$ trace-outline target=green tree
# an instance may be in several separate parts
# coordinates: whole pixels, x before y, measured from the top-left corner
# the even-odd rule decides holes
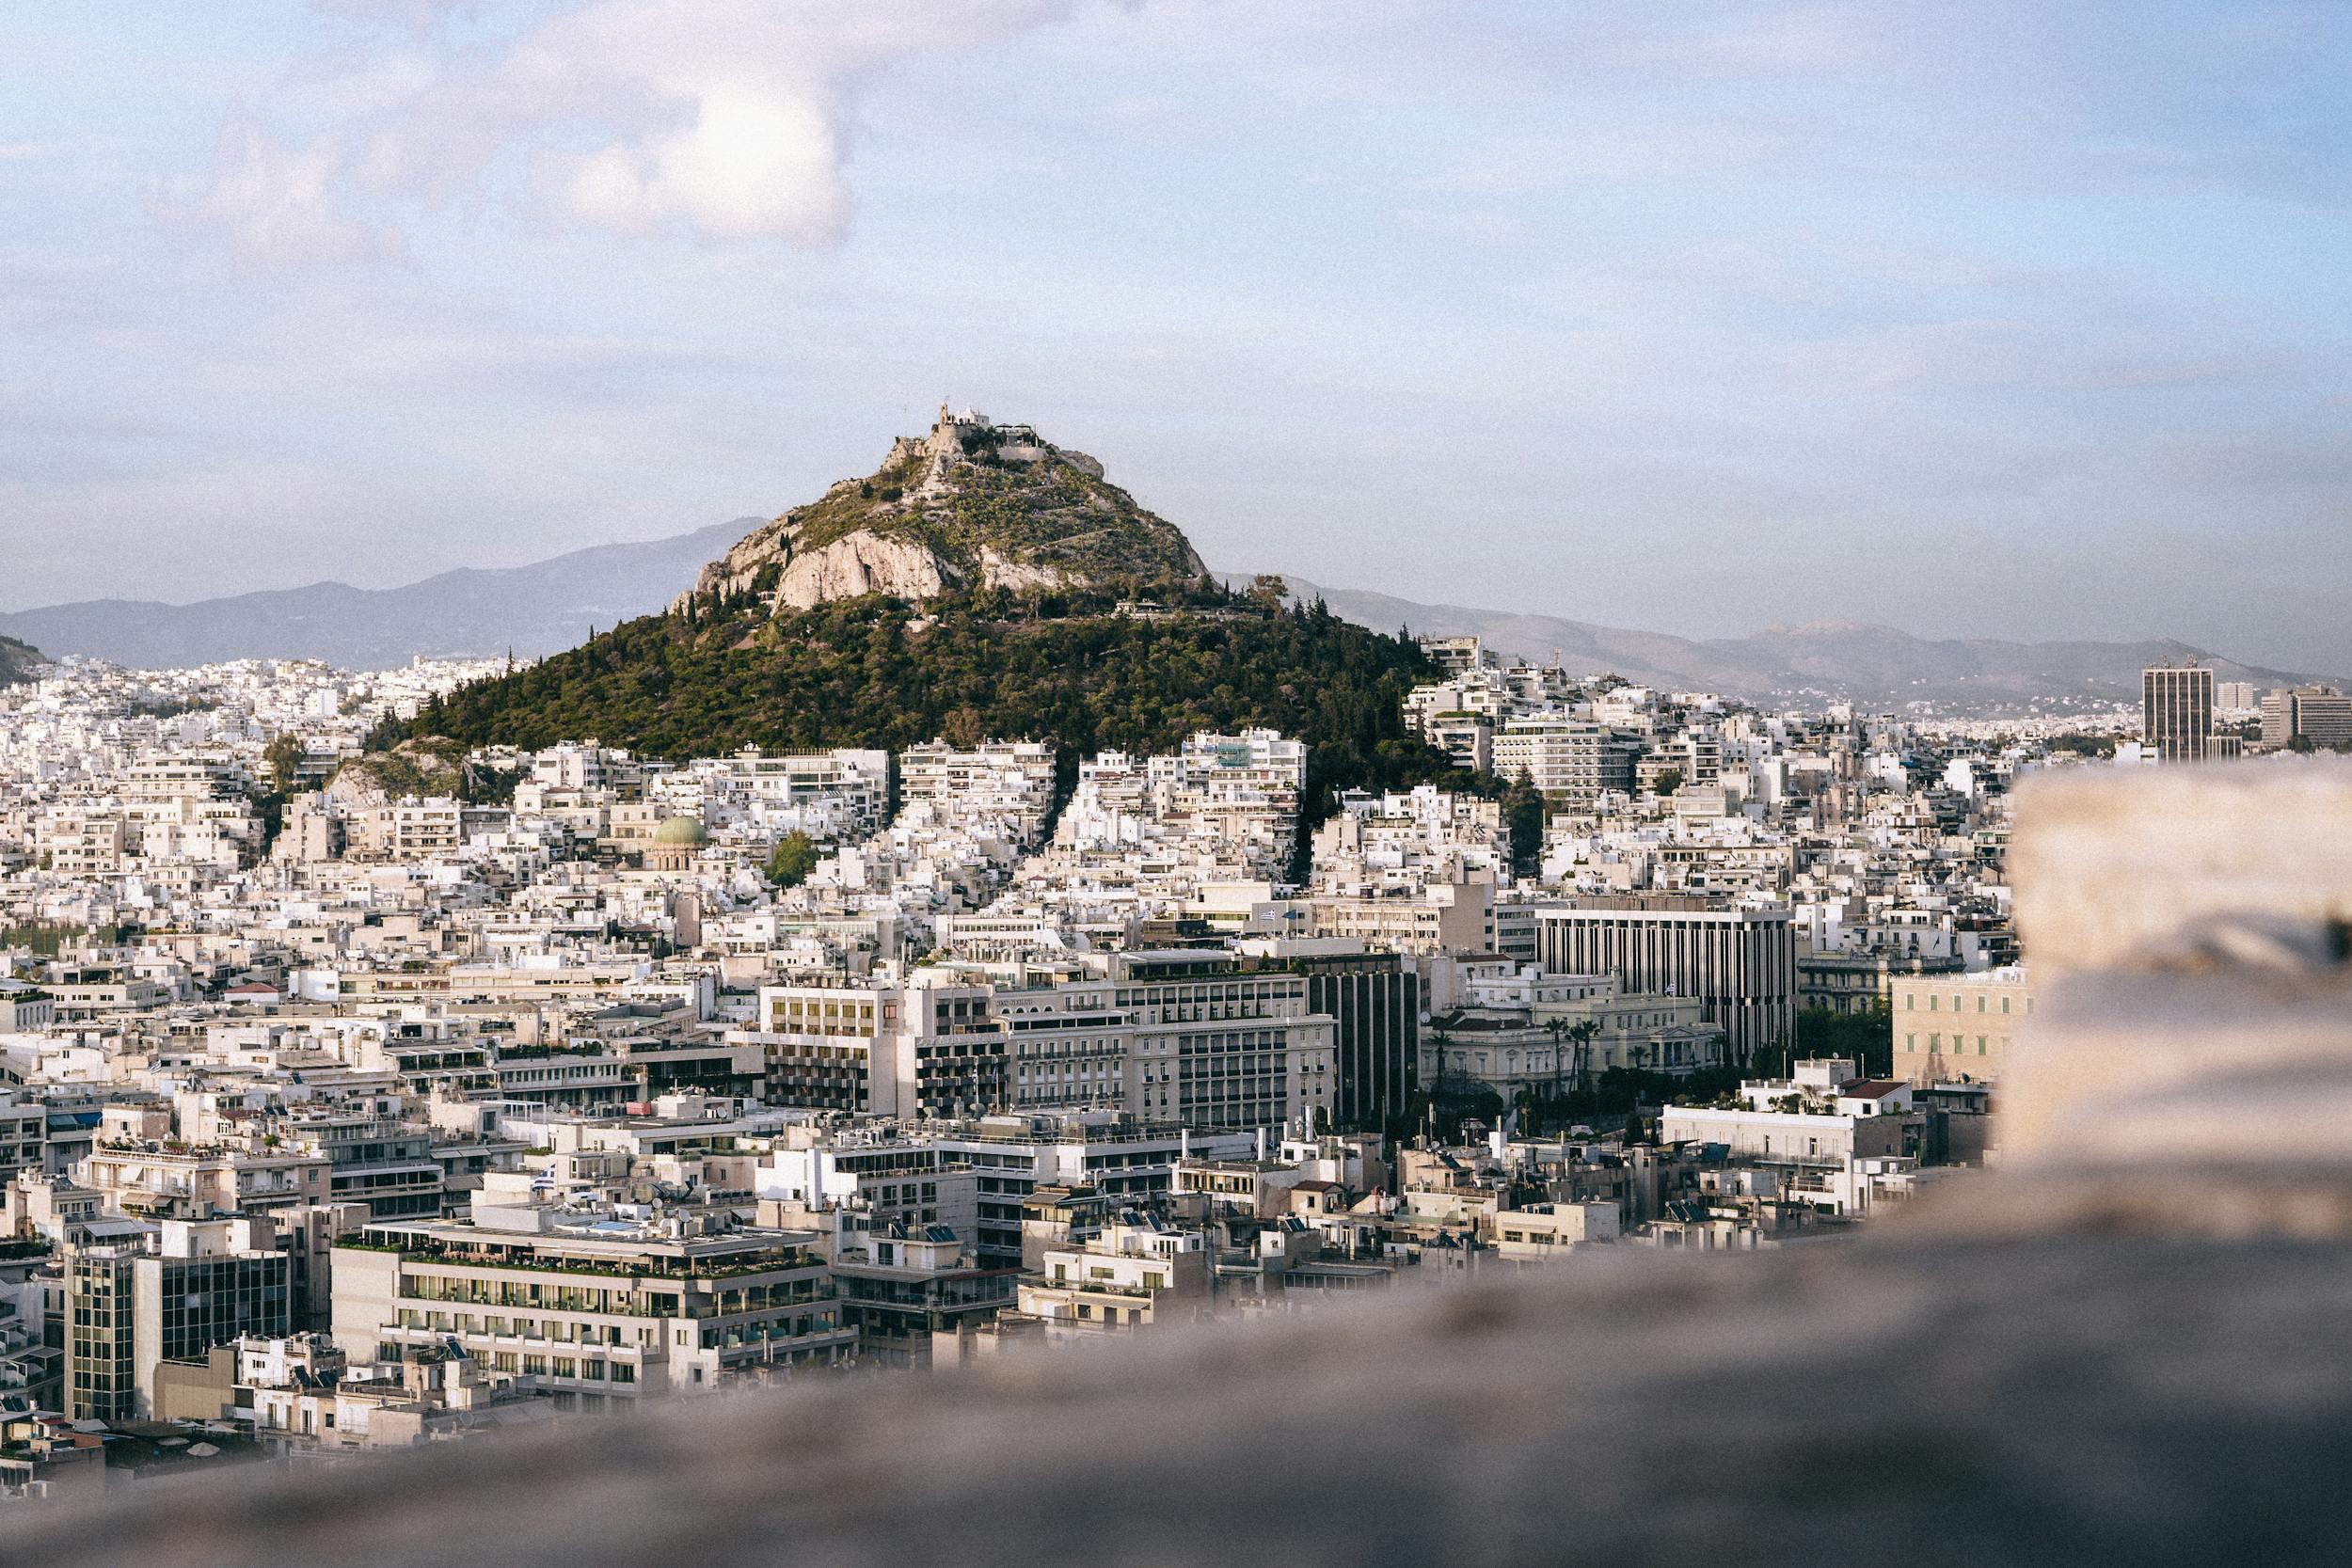
[[[1517,877],[1534,877],[1540,872],[1547,807],[1542,794],[1535,788],[1531,773],[1524,768],[1504,791],[1501,803],[1508,834],[1512,872]]]
[[[287,731],[273,738],[264,750],[263,759],[269,777],[271,791],[280,797],[291,794],[300,767],[307,755],[307,749],[298,735]]]
[[[920,607],[877,594],[771,615],[758,603],[733,601],[622,623],[588,644],[463,689],[370,736],[376,752],[415,736],[442,736],[463,744],[536,747],[588,736],[665,759],[719,754],[751,743],[779,749],[866,746],[896,751],[948,733],[951,714],[958,733],[1048,740],[1071,759],[1113,748],[1147,753],[1172,751],[1191,732],[1269,726],[1310,744],[1301,838],[1330,814],[1343,788],[1395,789],[1428,781],[1491,796],[1501,789],[1466,774],[1404,726],[1403,696],[1435,672],[1420,647],[1347,623],[1311,605],[1295,608],[1216,588],[1162,581],[1154,593],[1184,610],[1162,619],[1117,615],[1115,595],[1078,588],[1025,596],[999,589],[948,595]]]
[[[942,724],[942,737],[957,749],[968,751],[977,749],[987,737],[982,717],[977,708],[967,705],[959,706],[946,714]]]
[[[1543,1027],[1552,1043],[1553,1084],[1552,1099],[1556,1101],[1562,1098],[1565,1080],[1565,1069],[1567,1039],[1575,1026],[1563,1018],[1552,1018],[1544,1022]]]
[[[796,829],[787,833],[777,844],[769,860],[767,869],[770,879],[778,887],[789,888],[801,885],[817,866],[819,857],[816,845],[805,832]]]
[[[1793,1054],[1807,1057],[1844,1057],[1854,1061],[1859,1071],[1867,1078],[1893,1075],[1892,1012],[1884,999],[1877,999],[1865,1011],[1842,1012],[1820,1006],[1806,1007],[1797,1015]]]

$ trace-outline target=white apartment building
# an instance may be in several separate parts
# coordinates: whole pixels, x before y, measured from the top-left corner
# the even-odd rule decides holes
[[[717,1390],[735,1382],[843,1360],[855,1343],[855,1331],[843,1326],[827,1264],[815,1233],[739,1226],[722,1214],[626,1205],[477,1204],[472,1221],[373,1225],[333,1247],[331,1337],[354,1359],[398,1361],[409,1347],[457,1344],[488,1370],[553,1397],[560,1407],[599,1410],[610,1402]]]
[[[1634,784],[1634,767],[1642,750],[1639,740],[1614,728],[1567,715],[1535,713],[1506,720],[1492,744],[1496,773],[1514,781],[1525,773],[1547,798],[1569,805],[1589,806],[1606,792],[1630,792]]]

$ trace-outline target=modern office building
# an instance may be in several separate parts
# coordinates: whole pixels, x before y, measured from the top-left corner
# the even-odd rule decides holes
[[[2301,742],[2314,748],[2325,749],[2352,744],[2352,698],[2328,686],[2308,686],[2268,692],[2262,704],[2262,742],[2266,748],[2280,749]]]
[[[282,1337],[291,1331],[292,1290],[289,1255],[277,1247],[268,1220],[164,1221],[154,1250],[128,1243],[75,1247],[66,1257],[66,1403],[75,1419],[150,1419],[154,1410],[158,1364],[196,1356],[249,1334]]]
[[[1245,942],[1248,968],[1305,975],[1307,1011],[1333,1020],[1334,1083],[1329,1119],[1333,1131],[1379,1131],[1388,1118],[1404,1115],[1419,1085],[1418,1064],[1422,986],[1418,970],[1397,952],[1366,950],[1360,943],[1277,940]]]
[[[2145,668],[2142,679],[2142,738],[2166,762],[2212,760],[2216,753],[2214,731],[2215,682],[2212,669],[2192,665]]]
[[[1555,974],[1615,974],[1627,991],[1698,998],[1707,1021],[1723,1028],[1732,1060],[1742,1062],[1781,1041],[1793,1025],[1797,981],[1795,941],[1789,911],[1785,908],[1728,908],[1703,898],[1651,895],[1584,897],[1539,912],[1541,964]]]

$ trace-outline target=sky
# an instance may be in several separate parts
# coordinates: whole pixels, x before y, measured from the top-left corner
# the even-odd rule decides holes
[[[1090,453],[1221,568],[1704,637],[1828,621],[1884,623],[1928,637],[2174,638],[2285,669],[2352,671],[2352,5],[2338,3],[1624,4],[1299,0],[0,0],[0,610],[111,594],[177,601],[330,578],[372,587],[781,511],[875,465],[947,397]]]

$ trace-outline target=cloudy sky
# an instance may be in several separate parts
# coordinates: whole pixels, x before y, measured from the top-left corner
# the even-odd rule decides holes
[[[1704,636],[1825,619],[1881,621],[1931,636],[2175,636],[2291,668],[2352,669],[2352,6],[1976,0],[1970,6],[1008,0],[43,0],[0,8],[0,609],[115,593],[176,600],[333,577],[371,586],[778,511],[873,463],[946,394],[1091,452],[1221,566]]]

